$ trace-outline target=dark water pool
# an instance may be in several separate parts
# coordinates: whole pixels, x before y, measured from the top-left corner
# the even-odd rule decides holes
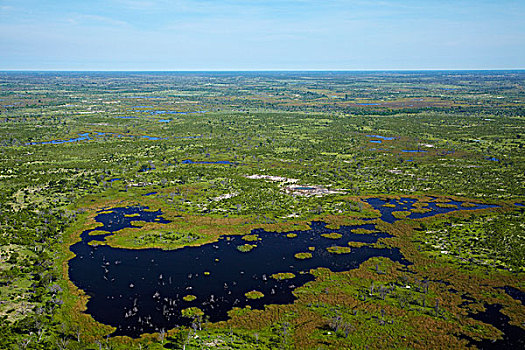
[[[511,325],[509,323],[510,318],[501,312],[501,305],[486,305],[486,310],[476,314],[470,314],[470,317],[488,324],[492,325],[503,333],[502,339],[494,340],[496,341],[488,340],[477,341],[471,340],[472,343],[481,349],[492,349],[496,350],[505,349],[525,349],[525,330],[517,326]]]
[[[409,265],[397,249],[383,249],[367,247],[352,248],[349,254],[331,254],[325,248],[332,246],[348,246],[349,242],[375,243],[380,237],[389,237],[386,233],[355,234],[352,230],[358,228],[374,230],[376,225],[343,226],[336,230],[328,229],[323,222],[312,222],[309,230],[293,231],[297,236],[292,238],[283,233],[269,232],[259,229],[251,231],[261,239],[256,242],[246,242],[239,236],[223,236],[218,242],[170,251],[155,249],[123,249],[91,244],[124,228],[133,227],[133,221],[170,223],[161,216],[161,211],[148,211],[146,207],[113,208],[110,212],[100,212],[95,219],[104,226],[82,232],[81,241],[71,246],[71,250],[76,256],[69,261],[69,275],[72,282],[90,296],[86,309],[97,321],[117,327],[113,335],[125,335],[136,337],[143,333],[149,333],[182,325],[189,325],[191,320],[182,316],[181,310],[191,307],[199,307],[211,321],[227,320],[227,312],[234,307],[250,306],[259,309],[269,304],[283,304],[294,302],[293,289],[315,279],[308,271],[320,267],[326,267],[333,271],[344,271],[356,268],[363,262],[373,257],[380,256]],[[411,198],[386,201],[375,198],[370,198],[366,201],[381,212],[381,219],[387,222],[394,222],[393,211],[410,210],[416,200]],[[455,210],[471,210],[494,206],[478,204],[474,207],[461,207],[461,202],[450,201],[458,208],[442,208],[431,202],[429,213],[412,213],[409,218],[426,217]],[[295,278],[278,281],[269,277],[278,272],[291,272],[295,274]],[[263,298],[256,300],[246,298],[245,293],[256,289],[264,294]],[[246,243],[258,246],[245,254],[236,248]],[[309,251],[313,258],[301,260],[295,259],[294,254]],[[335,239],[323,237],[322,234],[336,232],[342,236]],[[185,295],[197,296],[193,301],[182,300]],[[392,208],[382,206],[387,202],[396,205]]]
[[[183,164],[222,164],[226,165],[233,164],[232,162],[228,161],[195,161],[188,159],[180,161]]]
[[[518,289],[510,286],[506,286],[502,289],[504,289],[506,293],[514,299],[520,301],[524,306],[525,304],[525,293]]]
[[[233,308],[249,305],[253,308],[261,308],[265,305],[291,303],[295,298],[292,293],[293,289],[315,279],[308,271],[314,268],[325,267],[337,272],[356,268],[363,262],[374,256],[383,256],[408,265],[397,249],[380,249],[368,247],[352,248],[351,253],[338,255],[329,253],[326,248],[334,245],[345,246],[351,241],[374,243],[381,237],[387,237],[386,233],[356,234],[350,231],[356,228],[374,229],[374,225],[346,226],[336,230],[327,229],[324,223],[312,222],[310,230],[294,231],[296,238],[288,238],[285,234],[254,229],[253,234],[258,234],[261,239],[255,243],[258,247],[247,253],[240,252],[236,247],[247,243],[239,236],[227,236],[214,243],[171,251],[152,249],[135,250],[114,248],[105,245],[95,246],[89,244],[126,227],[131,227],[133,221],[168,223],[159,213],[137,208],[116,208],[110,213],[100,213],[95,219],[104,226],[81,233],[82,240],[70,247],[76,255],[69,263],[69,275],[73,283],[89,295],[87,310],[97,321],[117,327],[114,335],[126,335],[136,337],[143,333],[172,328],[178,325],[188,325],[192,321],[181,316],[181,310],[190,307],[199,307],[212,321],[227,320],[227,312]],[[273,273],[292,272],[297,277],[280,281],[270,278]],[[257,300],[246,299],[245,293],[253,290],[264,292],[264,297]],[[311,252],[312,259],[297,260],[294,255],[301,252]],[[337,239],[324,238],[320,234],[336,232],[342,235]],[[182,299],[187,295],[197,296],[196,300],[188,302]],[[97,235],[97,231],[107,231]],[[316,247],[313,252],[308,247]]]
[[[409,211],[414,208],[414,204],[418,201],[413,198],[406,198],[383,200],[376,198],[369,198],[365,201],[381,212],[381,220],[390,223],[392,223],[399,220],[392,215],[393,212],[400,211]],[[473,206],[465,207],[461,206],[464,202],[451,200],[445,204],[454,205],[454,207],[441,207],[436,205],[439,203],[429,202],[425,208],[430,209],[430,211],[423,213],[412,213],[406,217],[413,220],[414,219],[424,218],[459,210],[472,210],[483,209],[499,207],[496,205],[473,203]],[[393,207],[386,207],[385,204],[390,204],[395,206]]]

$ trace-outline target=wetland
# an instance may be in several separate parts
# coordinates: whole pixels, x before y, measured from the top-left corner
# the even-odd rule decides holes
[[[520,71],[454,72],[134,72],[0,72],[0,319],[0,349],[169,349],[236,348],[240,349],[451,348],[521,348],[525,325],[525,244],[524,73]]]

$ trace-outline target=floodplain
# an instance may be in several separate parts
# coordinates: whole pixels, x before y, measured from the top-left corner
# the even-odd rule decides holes
[[[482,348],[523,348],[525,336],[525,158],[524,71],[440,72],[0,72],[0,263],[0,348],[60,349],[201,349]]]

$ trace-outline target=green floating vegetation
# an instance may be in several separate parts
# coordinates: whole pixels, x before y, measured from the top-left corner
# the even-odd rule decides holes
[[[333,247],[327,247],[326,249],[329,253],[336,254],[347,254],[351,252],[351,248],[349,247],[335,246],[331,246]]]
[[[254,242],[260,240],[259,236],[256,234],[249,234],[251,235],[246,235],[242,237],[242,239],[248,242]]]
[[[288,273],[280,273],[272,274],[270,277],[274,279],[279,280],[291,279],[296,277],[295,274],[286,272]]]
[[[264,297],[264,295],[263,293],[259,291],[254,290],[246,293],[245,292],[245,296],[249,299],[259,299]]]
[[[194,295],[190,295],[192,294],[188,295],[187,295],[183,297],[183,300],[189,302],[196,300],[198,298]]]
[[[308,246],[309,251],[315,251],[316,248],[314,246],[310,246],[309,248]]]
[[[204,312],[200,309],[197,307],[192,307],[188,308],[181,310],[182,316],[188,318],[193,318],[201,316],[205,315],[204,314]]]
[[[297,253],[293,256],[297,259],[301,259],[300,260],[312,258],[312,254],[308,252],[300,252],[302,253]]]
[[[391,214],[397,219],[403,219],[410,215],[412,213],[409,211],[396,211]]]
[[[297,237],[297,234],[293,233],[289,233],[285,236],[289,238],[293,238]]]
[[[98,214],[106,214],[113,213],[113,210],[104,210],[102,211],[96,213]]]
[[[367,246],[370,244],[363,242],[350,241],[349,243],[348,241],[348,245],[349,247],[358,248],[365,246]]]
[[[333,240],[339,239],[343,236],[342,235],[336,232],[333,232],[329,233],[321,234],[322,237],[330,239],[335,239]]]
[[[142,221],[133,221],[130,223],[131,227],[142,227],[147,224],[146,222]]]
[[[410,210],[413,213],[424,213],[432,211],[431,209],[427,208],[423,208],[419,207],[421,208],[414,208]]]
[[[237,246],[237,250],[241,252],[249,252],[258,246],[254,244],[243,244],[245,245],[241,245]]]
[[[438,207],[445,208],[456,208],[457,210],[457,206],[456,204],[446,203],[436,203],[437,208]]]
[[[357,228],[352,230],[352,233],[359,234],[368,234],[378,232],[375,230],[370,230],[362,228]]]

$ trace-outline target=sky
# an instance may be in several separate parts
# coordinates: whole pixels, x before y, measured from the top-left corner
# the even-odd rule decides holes
[[[0,70],[276,70],[407,70],[430,69],[525,69],[525,0],[515,0],[270,0],[0,0]]]

